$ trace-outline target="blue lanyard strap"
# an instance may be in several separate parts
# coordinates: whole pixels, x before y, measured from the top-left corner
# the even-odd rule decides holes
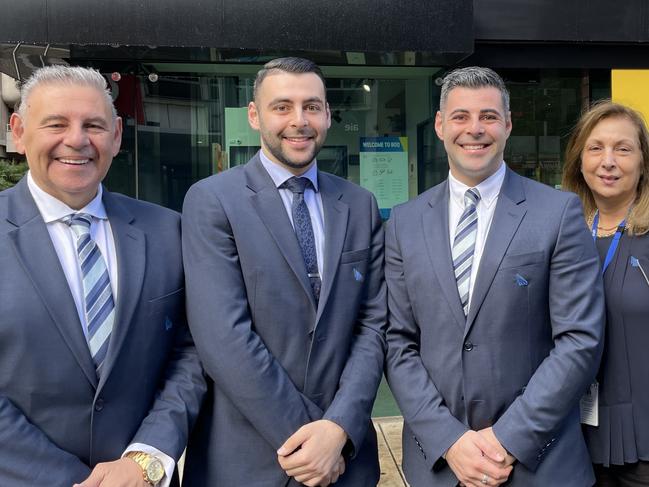
[[[611,262],[619,244],[620,237],[624,231],[626,223],[626,218],[618,226],[607,252],[602,268],[602,276]],[[595,241],[597,237],[597,227],[599,220],[599,214],[600,213],[596,212],[594,218],[592,226],[592,232],[593,240]]]

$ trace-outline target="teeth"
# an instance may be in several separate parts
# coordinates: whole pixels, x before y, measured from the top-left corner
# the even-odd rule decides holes
[[[59,158],[58,160],[63,163],[67,164],[76,165],[81,165],[85,164],[89,162],[89,159],[83,159],[79,160],[75,159],[67,159]]]
[[[468,150],[479,150],[484,148],[486,146],[484,145],[464,145],[463,147]]]

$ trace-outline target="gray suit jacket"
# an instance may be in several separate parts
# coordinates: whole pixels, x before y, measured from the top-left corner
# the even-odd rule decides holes
[[[455,486],[458,480],[441,456],[468,429],[477,430],[491,426],[502,445],[518,459],[508,485],[526,487],[554,485],[586,486],[595,481],[579,424],[577,402],[594,376],[600,359],[604,306],[598,256],[584,223],[580,204],[575,195],[556,191],[507,170],[477,275],[468,316],[464,317],[452,268],[448,218],[449,185],[446,181],[394,210],[386,235],[386,276],[389,292],[389,314],[387,378],[404,415],[403,466],[411,486]]]
[[[104,202],[116,244],[119,279],[116,318],[102,377],[98,380],[71,293],[45,224],[23,179],[16,187],[0,193],[0,485],[32,487],[36,485],[70,486],[83,480],[97,463],[118,459],[130,442],[141,442],[155,447],[177,460],[181,454],[205,389],[200,366],[185,320],[183,279],[178,215],[169,210],[105,191]]]
[[[304,424],[324,417],[342,426],[351,440],[353,455],[337,485],[358,487],[376,485],[379,477],[375,433],[369,417],[382,371],[385,350],[386,294],[383,273],[383,230],[375,200],[369,192],[340,178],[320,172],[318,176],[324,212],[325,246],[323,281],[320,302],[316,309],[300,248],[278,191],[256,155],[248,164],[198,182],[188,192],[183,209],[183,249],[186,272],[188,320],[207,374],[214,380],[188,448],[183,485],[190,486],[283,486],[290,482],[277,462],[276,449]]]

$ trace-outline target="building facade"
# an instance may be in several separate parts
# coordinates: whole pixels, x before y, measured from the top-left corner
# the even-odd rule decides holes
[[[386,218],[393,205],[411,198],[444,179],[449,172],[442,144],[433,133],[442,76],[457,66],[480,65],[492,67],[504,77],[510,90],[513,131],[506,148],[506,161],[517,172],[554,186],[559,185],[564,145],[582,109],[594,100],[612,96],[612,74],[617,70],[649,68],[649,6],[642,0],[625,0],[616,4],[603,0],[538,0],[530,3],[513,0],[414,0],[405,3],[382,0],[295,2],[288,0],[265,2],[250,0],[129,2],[26,0],[22,2],[0,0],[0,70],[3,76],[0,122],[5,123],[16,99],[13,79],[24,79],[36,67],[53,62],[96,67],[107,77],[125,129],[123,144],[106,181],[108,188],[179,210],[187,188],[197,180],[246,162],[259,147],[259,136],[248,127],[246,108],[251,99],[254,74],[268,59],[295,54],[315,60],[326,75],[332,125],[325,145],[318,158],[319,167],[372,189]],[[11,155],[10,139],[0,130],[0,155]]]

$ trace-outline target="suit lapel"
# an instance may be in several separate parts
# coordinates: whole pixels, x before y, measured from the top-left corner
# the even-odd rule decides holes
[[[349,208],[347,204],[341,201],[343,194],[336,183],[334,178],[327,174],[319,171],[318,176],[319,190],[323,206],[324,218],[325,240],[324,245],[325,253],[323,265],[323,271],[324,277],[316,323],[319,319],[330,294],[337,272],[347,231],[347,226],[349,214]]]
[[[465,335],[468,333],[492,283],[496,273],[508,247],[526,212],[525,195],[522,184],[522,179],[507,167],[506,173],[494,212],[493,218],[485,244],[472,294],[470,307],[466,323]]]
[[[316,304],[306,270],[300,247],[278,191],[271,178],[263,166],[257,154],[245,167],[247,185],[254,193],[251,197],[252,204],[266,228],[273,238],[287,263],[299,281],[315,309]]]
[[[118,295],[116,301],[116,314],[100,384],[100,387],[109,375],[127,334],[129,327],[133,325],[135,311],[140,302],[146,264],[146,238],[144,232],[133,225],[134,217],[110,192],[104,190],[103,200],[112,231],[116,252],[118,272]]]
[[[93,387],[97,386],[96,372],[77,312],[73,297],[70,292],[68,283],[53,245],[48,230],[30,193],[24,177],[15,188],[10,197],[8,212],[8,220],[17,227],[9,233],[17,258],[29,276],[36,290],[75,359]]]
[[[441,289],[451,309],[456,323],[463,330],[465,326],[465,318],[458,292],[452,264],[452,256],[449,239],[449,194],[448,181],[436,187],[429,202],[430,210],[422,213],[422,226],[429,257],[432,263],[432,267],[440,284]]]

